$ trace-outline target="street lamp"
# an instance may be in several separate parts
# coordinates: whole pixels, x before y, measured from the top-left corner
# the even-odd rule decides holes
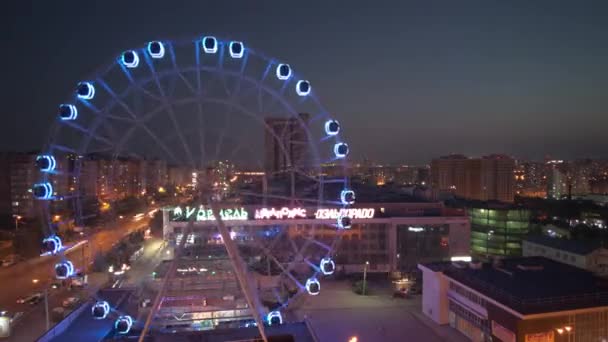
[[[362,295],[365,295],[366,289],[366,281],[367,269],[369,265],[369,261],[366,261],[365,264],[364,269],[363,280]]]
[[[48,305],[48,290],[47,286],[44,286],[43,289],[44,300],[45,306],[46,327],[47,332],[50,328],[49,310]],[[38,284],[39,283],[39,279],[32,279],[32,283],[34,284]]]
[[[13,215],[13,216],[15,220],[15,230],[18,230],[18,225],[19,221],[23,218],[21,215]]]

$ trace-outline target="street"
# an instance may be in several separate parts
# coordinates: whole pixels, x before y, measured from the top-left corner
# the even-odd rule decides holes
[[[44,288],[48,288],[54,277],[54,265],[60,258],[56,256],[48,256],[35,258],[21,262],[11,267],[0,269],[0,278],[5,280],[0,283],[0,309],[12,312],[24,312],[24,314],[14,326],[11,340],[18,341],[31,341],[31,339],[18,338],[24,330],[28,336],[33,336],[36,331],[35,339],[45,331],[45,315],[44,300],[33,306],[26,304],[18,304],[15,300],[35,292],[42,292]],[[128,234],[147,225],[150,220],[147,218],[138,222],[126,219],[115,226],[96,231],[86,238],[88,242],[68,251],[65,255],[74,263],[75,269],[82,269],[84,263],[90,264],[94,255],[99,251],[103,252],[107,251]],[[49,311],[56,307],[61,305],[61,301],[72,295],[63,289],[49,290]],[[89,286],[93,284],[93,279],[89,279]],[[37,279],[36,284],[33,279]]]
[[[98,340],[107,334],[113,326],[114,320],[117,316],[117,312],[110,314],[106,320],[97,320],[93,319],[88,308],[76,319],[67,331],[53,339],[53,341],[85,341]],[[144,247],[144,252],[141,258],[134,262],[131,268],[126,274],[126,279],[123,284],[123,288],[130,289],[140,285],[152,272],[163,257],[162,250],[162,239],[152,239],[145,242]],[[135,310],[129,303],[125,303],[118,309],[123,310],[129,309],[129,314],[133,315],[133,319],[138,319],[131,310]],[[110,298],[103,298],[111,302]],[[124,311],[119,314],[125,314]]]

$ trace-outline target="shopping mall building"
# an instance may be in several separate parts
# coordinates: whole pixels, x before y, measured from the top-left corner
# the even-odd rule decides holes
[[[608,341],[608,280],[597,277],[588,271],[542,257],[521,257],[501,260],[493,263],[440,262],[419,264],[419,268],[423,273],[423,293],[422,308],[424,314],[440,325],[449,325],[473,341],[536,342],[581,341]]]
[[[455,256],[468,256],[470,252],[470,227],[469,220],[464,211],[447,208],[441,203],[359,203],[348,210],[348,216],[352,217],[352,224],[350,228],[341,231],[342,236],[333,249],[337,268],[346,272],[361,272],[365,264],[369,262],[368,272],[389,272],[399,270],[414,270],[418,263],[448,260]],[[336,224],[338,216],[345,213],[336,208],[324,207],[278,207],[272,208],[256,206],[233,206],[220,208],[220,215],[233,234],[240,237],[253,236],[260,233],[271,234],[278,229],[287,228],[291,237],[302,237],[311,238],[318,242],[330,244],[334,241],[338,230]],[[217,225],[212,210],[201,206],[184,206],[165,209],[163,213],[163,233],[166,240],[175,241],[185,229],[189,222],[194,221],[194,232]]]

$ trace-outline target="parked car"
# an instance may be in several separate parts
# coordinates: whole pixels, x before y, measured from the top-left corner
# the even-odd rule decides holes
[[[82,288],[86,286],[86,284],[83,279],[77,278],[72,278],[70,282],[70,287],[73,288]]]
[[[64,308],[68,308],[76,306],[80,301],[80,298],[76,297],[69,297],[64,300],[63,299],[62,305]]]
[[[410,298],[409,292],[407,288],[401,288],[393,292],[393,298]]]
[[[412,285],[409,290],[409,293],[414,295],[421,294],[422,292],[422,288],[419,283],[416,283]]]
[[[42,301],[43,297],[41,293],[39,296],[37,296],[33,297],[26,302],[27,303],[32,306],[37,304]]]
[[[17,255],[13,254],[8,256],[2,260],[2,267],[9,267],[15,264],[19,261],[19,257]]]
[[[23,297],[17,299],[17,303],[21,304],[30,302],[32,300],[36,298],[42,298],[42,293],[37,292],[39,293],[34,293],[30,295]]]

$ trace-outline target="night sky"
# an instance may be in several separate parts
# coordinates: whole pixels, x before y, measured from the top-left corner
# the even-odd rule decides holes
[[[608,1],[468,1],[227,1],[37,1],[13,0],[2,2],[2,26],[1,88],[3,124],[0,128],[0,145],[3,150],[39,148],[43,143],[58,104],[71,92],[77,82],[124,50],[154,39],[214,34],[220,37],[242,40],[248,45],[289,63],[310,80],[322,102],[342,123],[356,159],[367,158],[381,162],[425,163],[434,157],[450,153],[477,155],[500,152],[524,158],[540,159],[549,154],[558,158],[608,157]]]

